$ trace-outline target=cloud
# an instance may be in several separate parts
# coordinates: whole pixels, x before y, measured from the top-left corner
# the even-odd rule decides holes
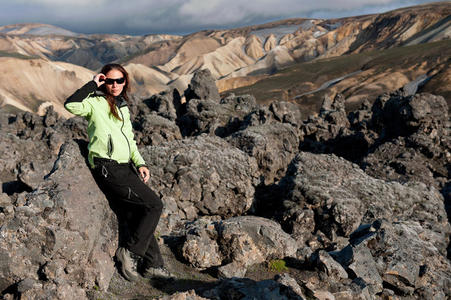
[[[1,25],[30,22],[47,23],[63,27],[73,31],[87,33],[104,33],[140,34],[157,33],[187,33],[205,29],[228,28],[266,22],[279,19],[295,17],[319,17],[328,18],[379,12],[406,6],[427,2],[432,2],[432,0],[317,0],[313,1],[299,0],[256,0],[252,1],[232,0],[167,0],[163,1],[151,0],[79,0],[75,1],[57,0],[0,0],[0,19]]]

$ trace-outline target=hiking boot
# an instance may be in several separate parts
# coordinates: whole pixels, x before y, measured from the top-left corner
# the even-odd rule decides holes
[[[148,278],[161,278],[168,279],[173,278],[173,275],[164,267],[148,267],[144,270],[143,275],[143,277]]]
[[[123,276],[123,277],[129,281],[135,281],[139,279],[139,274],[137,270],[138,260],[139,262],[139,256],[131,252],[127,249],[123,247],[119,247],[116,252],[116,258],[119,263],[120,261],[120,269]]]

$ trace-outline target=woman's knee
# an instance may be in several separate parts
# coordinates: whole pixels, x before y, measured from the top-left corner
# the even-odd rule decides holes
[[[160,212],[162,211],[164,206],[162,200],[158,197],[156,197],[153,202],[153,208],[158,211]]]
[[[149,189],[149,191],[150,192],[146,193],[146,206],[150,209],[161,212],[162,211],[164,206],[162,200],[158,196],[156,193]]]

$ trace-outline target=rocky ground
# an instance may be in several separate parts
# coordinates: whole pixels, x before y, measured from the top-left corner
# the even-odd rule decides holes
[[[178,91],[167,91],[143,101],[134,98],[131,105],[138,144],[152,174],[149,185],[164,200],[165,208],[156,234],[161,245],[168,269],[176,276],[173,280],[143,279],[137,283],[126,282],[117,272],[112,258],[117,245],[119,227],[105,197],[96,184],[86,162],[86,123],[82,118],[62,119],[50,108],[43,117],[28,113],[0,115],[0,176],[3,192],[0,196],[0,290],[4,299],[388,299],[449,299],[451,295],[450,232],[451,199],[449,175],[450,157],[450,122],[445,98],[429,94],[416,94],[410,85],[394,93],[381,95],[372,106],[365,102],[358,111],[345,112],[345,97],[325,98],[320,113],[306,118],[295,104],[281,101],[262,107],[251,95],[238,96],[231,94],[221,99],[209,71],[197,72],[184,95],[187,101],[182,104]]]

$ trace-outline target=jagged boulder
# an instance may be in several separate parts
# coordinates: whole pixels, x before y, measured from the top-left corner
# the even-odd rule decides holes
[[[261,218],[250,216],[242,216],[227,220],[219,224],[218,231],[221,237],[220,241],[222,248],[228,250],[228,261],[232,262],[219,268],[219,273],[226,277],[239,276],[244,276],[241,266],[247,267],[252,264],[263,262],[269,259],[291,257],[296,255],[297,246],[295,241],[286,233],[281,229],[280,225],[273,221]]]
[[[208,100],[215,102],[220,102],[220,97],[216,86],[215,81],[209,69],[204,69],[195,72],[187,89],[185,90],[184,94],[187,104],[191,99]]]
[[[184,136],[198,135],[202,133],[224,137],[240,129],[244,117],[252,111],[256,109],[257,105],[254,97],[249,95],[239,96],[230,95],[219,101],[194,99],[188,102],[186,108],[186,113],[180,117],[177,121]]]
[[[237,132],[230,136],[227,140],[233,145],[239,148],[252,157],[256,158],[260,171],[264,178],[264,183],[269,184],[283,177],[287,168],[291,161],[298,152],[299,143],[299,139],[296,128],[290,125],[277,122],[273,124],[265,124],[257,126],[253,126]]]
[[[0,178],[3,182],[10,183],[4,192],[11,194],[17,191],[27,190],[30,191],[36,187],[50,171],[62,144],[69,139],[87,139],[86,128],[88,123],[81,118],[72,118],[68,120],[58,118],[51,105],[42,117],[28,112],[15,115],[2,115],[2,129],[0,133]]]
[[[369,286],[359,277],[352,280],[346,280],[346,283],[342,284],[340,283],[334,282],[323,275],[322,277],[314,279],[304,283],[305,293],[307,295],[312,299],[324,300],[335,299],[344,299],[361,300],[378,299],[377,296],[371,294],[369,290]]]
[[[244,129],[251,126],[256,126],[264,124],[275,123],[285,123],[289,124],[298,129],[302,126],[302,114],[299,107],[294,103],[283,101],[275,101],[266,106],[261,105],[257,107],[248,115],[244,119],[240,129]]]
[[[355,136],[350,129],[350,125],[345,108],[345,99],[341,94],[337,94],[333,100],[327,96],[324,99],[319,115],[315,116],[311,116],[301,125],[301,129],[303,140],[300,146],[300,150],[318,153],[333,153],[351,160],[355,159],[362,151],[366,153],[368,146],[359,136]]]
[[[218,215],[224,217],[229,217],[243,214],[251,208],[254,198],[255,187],[258,183],[259,173],[255,159],[219,138],[202,135],[197,137],[169,142],[165,142],[159,145],[145,147],[140,150],[149,167],[151,175],[148,185],[161,196],[165,205],[164,217],[161,224],[166,223],[167,229],[171,228],[180,220],[186,219],[191,220],[201,215]]]
[[[448,150],[442,149],[441,155],[437,157],[429,157],[412,147],[409,147],[409,143],[405,137],[399,137],[391,141],[388,141],[379,146],[364,159],[365,172],[377,178],[382,178],[386,180],[394,180],[402,182],[406,182],[412,180],[419,181],[437,188],[442,189],[448,180],[447,159],[446,154]]]
[[[138,145],[157,145],[162,143],[165,141],[171,141],[175,140],[182,139],[181,133],[179,128],[176,123],[159,115],[153,114],[145,115],[140,117],[139,122],[135,122],[135,139]]]
[[[445,133],[444,128],[448,120],[448,108],[445,99],[441,96],[437,96],[425,93],[419,94],[412,96],[403,96],[402,91],[398,91],[389,95],[383,95],[378,97],[373,107],[373,127],[378,128],[383,128],[382,134],[388,138],[400,136],[406,136],[412,134],[421,130],[432,135],[433,138],[438,138],[438,135]]]
[[[37,186],[43,179],[44,175],[49,173],[56,155],[49,146],[49,139],[42,139],[46,128],[43,126],[43,118],[29,113],[25,113],[14,116],[8,116],[8,122],[3,127],[0,133],[0,180],[6,184],[3,187],[3,192],[11,194],[17,191],[31,190]]]
[[[207,300],[207,298],[202,297],[196,294],[194,290],[189,290],[191,291],[183,292],[179,292],[171,295],[160,297],[159,296],[158,300]]]
[[[437,190],[422,183],[410,182],[403,185],[396,182],[387,182],[368,176],[356,165],[334,155],[320,155],[304,152],[300,152],[291,170],[281,183],[289,192],[285,202],[292,203],[295,208],[288,211],[293,214],[298,210],[313,209],[315,216],[316,229],[322,230],[332,241],[337,236],[343,236],[347,237],[363,222],[372,222],[376,218],[382,218],[394,220],[408,220],[421,222],[442,236],[443,240],[435,246],[445,253],[450,230],[443,204],[443,198]],[[285,214],[285,219],[292,221],[296,218]]]
[[[413,180],[420,181],[438,188],[444,191],[448,181],[448,171],[446,166],[449,165],[449,154],[451,147],[449,136],[450,127],[447,104],[443,97],[426,94],[418,94],[414,96],[404,97],[399,92],[391,95],[384,95],[378,98],[373,108],[374,113],[370,124],[374,130],[379,130],[381,137],[378,146],[362,161],[367,173],[373,176],[389,180],[395,180],[403,182]],[[447,201],[451,201],[448,195],[444,192]]]
[[[172,121],[176,120],[178,115],[182,113],[181,109],[182,109],[181,97],[177,90],[176,89],[169,91],[164,91],[158,94],[153,95],[148,99],[144,100],[143,103],[138,103],[136,111],[137,111],[137,115],[145,115],[151,112],[156,112],[159,116],[163,117]]]
[[[135,139],[138,145],[156,145],[164,141],[171,141],[175,139],[181,139],[181,132],[176,123],[177,117],[183,113],[184,106],[181,102],[181,98],[177,90],[173,89],[172,91],[168,90],[155,95],[143,101],[133,98],[129,106],[132,116],[132,123],[135,135]]]
[[[299,106],[294,103],[283,101],[274,101],[269,105],[269,109],[273,114],[275,119],[280,122],[290,124],[296,127],[300,127],[302,123],[302,119],[303,117]]]
[[[299,286],[292,283],[288,286],[288,282],[277,279],[275,280],[268,280],[256,281],[246,278],[232,278],[223,280],[214,288],[201,293],[201,295],[209,299],[224,299],[228,300],[237,299],[257,299],[268,300],[272,299],[289,300],[300,300],[307,299],[301,294],[299,294]]]
[[[224,258],[220,250],[218,242],[219,235],[216,228],[216,223],[205,219],[197,219],[194,223],[186,225],[186,232],[182,234],[185,240],[181,248],[182,257],[192,266],[202,270],[214,266],[220,266]]]
[[[68,142],[62,148],[51,173],[37,187],[34,191],[26,195],[24,201],[17,201],[14,205],[6,203],[3,195],[2,208],[4,216],[1,228],[2,239],[0,241],[0,287],[2,291],[8,290],[25,298],[80,299],[86,298],[85,289],[98,285],[103,290],[107,289],[114,270],[113,256],[117,245],[117,222],[103,194],[97,186],[76,142]]]
[[[21,166],[25,166],[31,164],[33,161],[37,163],[41,164],[40,169],[34,170],[34,174],[39,173],[41,178],[51,170],[52,166],[52,155],[46,146],[46,143],[41,141],[34,141],[31,139],[22,139],[14,134],[2,132],[0,134],[0,173],[2,182],[17,181],[17,175]],[[26,185],[28,180],[23,177]],[[45,167],[41,166],[45,163]],[[29,185],[34,186],[34,183]]]
[[[312,259],[315,259],[315,265],[325,273],[331,280],[335,280],[335,281],[348,278],[348,275],[344,268],[335,260],[332,257],[329,253],[323,250],[319,250]]]
[[[214,266],[220,266],[219,269],[220,276],[227,277],[244,277],[247,267],[253,264],[261,263],[269,259],[282,258],[296,255],[297,246],[295,241],[286,233],[281,229],[280,225],[273,221],[255,216],[240,216],[221,221],[214,222],[202,220],[187,225],[185,239],[182,248],[182,256],[193,266],[199,268],[206,268]]]
[[[406,221],[394,222],[377,220],[372,224],[363,224],[351,237],[350,244],[340,251],[331,252],[332,256],[338,261],[351,273],[360,278],[369,286],[369,290],[372,295],[383,291],[383,286],[400,296],[412,296],[423,299],[446,299],[450,297],[451,277],[451,265],[437,246],[442,243],[443,237],[420,223],[415,221]]]

